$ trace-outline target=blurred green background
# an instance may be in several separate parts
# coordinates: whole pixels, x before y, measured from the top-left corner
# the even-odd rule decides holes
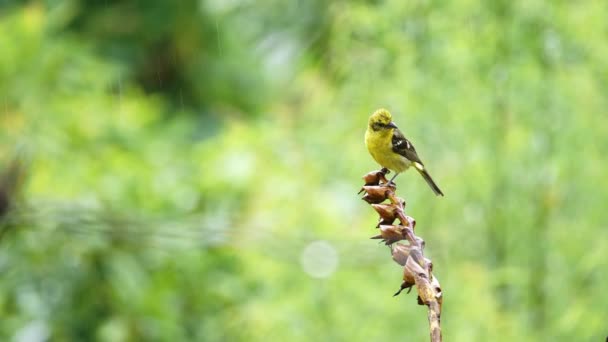
[[[444,290],[443,330],[445,341],[600,341],[608,335],[608,229],[606,158],[608,151],[608,2],[602,1],[569,2],[509,1],[345,1],[213,0],[141,1],[88,0],[1,1],[0,13],[0,341],[424,341],[428,339],[426,308],[416,305],[416,294],[392,296],[401,283],[402,269],[390,259],[389,249],[371,240],[378,215],[357,196],[363,174],[377,168],[362,143],[368,115],[385,106],[417,148],[446,197],[436,198],[419,175],[407,173],[398,178],[399,192],[405,197]]]

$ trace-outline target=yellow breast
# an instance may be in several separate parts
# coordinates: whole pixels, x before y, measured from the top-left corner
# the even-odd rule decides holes
[[[398,173],[402,172],[408,169],[412,164],[409,160],[402,156],[392,151],[392,140],[393,130],[374,131],[368,128],[365,135],[365,142],[369,152],[372,156],[380,165]]]

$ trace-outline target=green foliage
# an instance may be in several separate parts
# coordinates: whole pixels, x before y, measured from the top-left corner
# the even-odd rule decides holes
[[[377,167],[363,146],[363,134],[369,113],[385,106],[416,147],[446,197],[437,199],[419,176],[408,172],[396,180],[435,266],[445,294],[443,322],[445,340],[600,340],[605,338],[607,238],[608,179],[604,175],[608,144],[607,89],[608,84],[607,5],[602,1],[554,3],[518,1],[478,2],[374,1],[116,1],[10,1],[0,8],[0,163],[4,171],[15,157],[23,162],[25,183],[13,193],[11,210],[0,219],[0,340],[180,341],[326,340],[330,341],[425,340],[428,334],[425,308],[416,305],[414,294],[391,297],[401,283],[401,269],[389,260],[388,250],[369,241],[376,214],[356,197],[362,175]],[[301,267],[303,250],[315,240],[327,240],[338,254],[338,268],[326,278],[313,278]]]

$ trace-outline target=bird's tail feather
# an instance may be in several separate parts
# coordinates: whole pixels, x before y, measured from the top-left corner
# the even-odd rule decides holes
[[[418,169],[420,173],[431,188],[434,191],[435,195],[439,195],[444,196],[443,192],[442,192],[433,180],[432,178],[424,168],[420,169]]]

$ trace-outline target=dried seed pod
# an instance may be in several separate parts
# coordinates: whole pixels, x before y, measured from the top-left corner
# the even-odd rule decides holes
[[[403,277],[404,283],[413,284],[411,285],[415,284],[415,277],[413,273],[406,267],[404,267]]]
[[[384,201],[384,198],[373,196],[368,195],[370,194],[365,194],[361,199],[371,204],[376,203],[380,203]]]
[[[374,171],[372,172],[371,172],[362,177],[365,182],[365,185],[369,186],[370,185],[378,185],[380,181],[379,173],[378,171]]]
[[[382,182],[383,183],[387,183],[386,174],[390,173],[389,169],[383,168],[382,169],[377,171],[373,171],[368,173],[362,177],[365,182],[365,185],[378,185]]]
[[[371,204],[377,204],[382,202],[387,199],[387,197],[391,189],[387,187],[381,186],[364,186],[363,189],[366,193],[362,199]]]
[[[372,239],[379,239],[381,238],[386,245],[390,245],[398,241],[405,239],[403,232],[403,227],[394,225],[382,225],[378,228],[380,228],[380,234]]]
[[[400,287],[400,289],[392,296],[396,296],[400,294],[404,289],[408,289],[407,293],[409,294],[409,293],[414,285],[416,284],[414,283],[410,283],[407,281],[403,281],[403,282]]]
[[[401,285],[400,290],[396,293],[393,295],[396,296],[401,293],[404,289],[408,289],[408,293],[410,292],[412,287],[416,284],[415,279],[415,277],[411,270],[407,267],[404,267],[403,278],[403,282]],[[411,263],[408,260],[407,264]]]
[[[403,208],[405,208],[406,204],[406,202],[403,198],[399,197],[396,197],[396,198],[398,202],[401,206]]]
[[[406,245],[400,243],[396,243],[392,248],[392,254],[393,260],[397,263],[402,266],[405,266],[410,252],[410,247]]]
[[[410,256],[406,262],[405,268],[413,275],[419,275],[426,276],[426,271],[421,265],[423,258],[419,248],[410,248]]]
[[[409,227],[411,227],[413,230],[415,227],[416,223],[415,219],[409,216],[405,215],[402,217],[405,217],[406,221],[404,222],[401,218],[400,220],[402,225]]]
[[[395,221],[396,217],[395,211],[396,209],[394,205],[390,204],[372,204],[372,207],[377,211],[380,216],[380,220],[378,225],[376,226],[378,227],[381,225],[390,225]]]
[[[437,300],[441,309],[442,303],[443,293],[439,282],[436,276],[433,275],[433,279],[431,281],[431,285],[435,292],[435,297]]]

